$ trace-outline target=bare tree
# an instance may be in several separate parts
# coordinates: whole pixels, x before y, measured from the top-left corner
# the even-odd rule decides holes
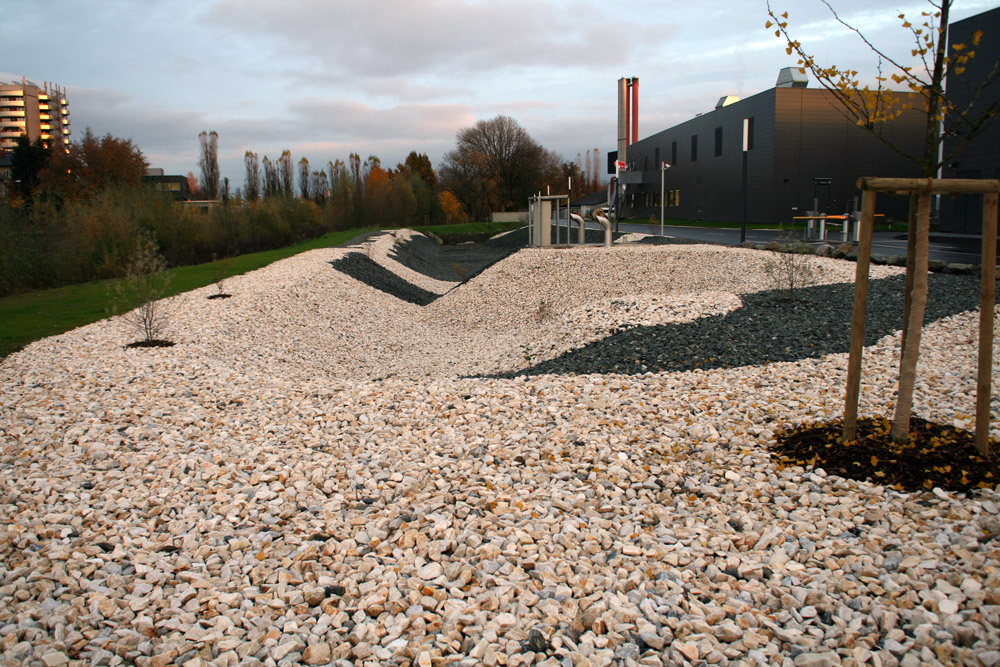
[[[561,159],[551,159],[547,152],[512,117],[500,115],[490,120],[479,121],[474,126],[458,131],[456,148],[445,155],[441,171],[442,185],[453,192],[473,215],[481,217],[491,210],[500,211],[523,206],[528,196],[539,187],[554,164],[557,173]]]
[[[219,199],[220,183],[220,174],[218,162],[218,135],[216,131],[204,132],[199,134],[200,148],[200,155],[199,164],[201,171],[200,187],[206,199]]]
[[[281,183],[278,171],[278,166],[274,163],[265,155],[262,162],[263,174],[263,194],[264,198],[269,198],[281,195]]]
[[[314,201],[321,204],[325,202],[330,193],[330,184],[326,172],[323,170],[312,172],[309,182],[309,197]]]
[[[280,195],[288,197],[292,196],[293,191],[294,173],[291,152],[287,148],[282,153],[278,161],[277,166]]]
[[[244,197],[249,201],[256,201],[260,198],[261,190],[261,176],[260,163],[257,154],[247,150],[244,156],[246,171],[244,190]]]
[[[299,186],[300,194],[302,199],[310,199],[310,175],[311,174],[309,162],[306,157],[302,157],[298,163],[299,179]]]

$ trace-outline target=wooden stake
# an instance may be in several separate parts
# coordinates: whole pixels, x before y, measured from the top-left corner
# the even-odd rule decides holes
[[[862,179],[866,188],[883,192],[898,192],[902,193],[917,192],[922,192],[930,194],[960,194],[994,192],[1000,192],[1000,179],[944,179],[922,178],[873,178],[867,177]]]
[[[992,358],[994,319],[998,201],[997,192],[984,194],[981,263],[981,294],[976,413],[975,446],[981,456],[989,458],[989,437],[992,370]]]
[[[844,417],[843,439],[846,443],[857,439],[857,417],[860,392],[860,384],[870,264],[876,193],[872,190],[863,190],[862,197],[858,253],[857,260],[849,358]]]

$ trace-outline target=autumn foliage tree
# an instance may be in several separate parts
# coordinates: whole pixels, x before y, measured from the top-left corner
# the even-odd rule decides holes
[[[67,147],[51,151],[51,157],[39,174],[38,190],[45,196],[58,201],[68,201],[90,198],[111,187],[127,188],[138,188],[143,185],[147,163],[141,150],[129,139],[114,137],[109,133],[98,139],[88,127],[79,141],[70,143]]]
[[[466,221],[466,212],[464,207],[455,195],[449,190],[442,190],[437,196],[446,221],[448,224],[462,223]]]
[[[969,43],[948,44],[948,30],[952,0],[942,0],[940,4],[929,2],[931,10],[923,12],[915,24],[902,13],[898,15],[902,28],[910,34],[913,46],[909,58],[891,55],[871,42],[862,30],[844,21],[827,0],[822,0],[837,22],[860,38],[876,59],[876,76],[867,78],[856,70],[821,64],[789,33],[788,12],[778,14],[768,5],[769,21],[764,25],[786,42],[786,53],[797,55],[799,65],[809,70],[819,83],[834,96],[847,116],[858,125],[867,129],[894,150],[918,163],[923,177],[934,178],[941,166],[984,131],[1000,112],[1000,98],[992,87],[1000,76],[1000,58],[993,64],[984,80],[971,83],[974,93],[963,107],[948,97],[944,82],[949,75],[960,81],[983,38],[983,31],[976,31]],[[907,280],[898,393],[890,438],[897,443],[908,442],[920,338],[927,295],[927,238],[930,222],[930,197],[912,198],[908,246]],[[920,155],[908,154],[886,131],[889,122],[911,107],[922,111],[926,116],[924,149]],[[898,95],[888,88],[889,82],[904,89],[905,95]],[[942,147],[947,136],[955,137],[946,153]],[[845,425],[845,440],[852,438]]]

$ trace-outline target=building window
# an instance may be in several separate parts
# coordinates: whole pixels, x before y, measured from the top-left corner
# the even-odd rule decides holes
[[[668,190],[666,194],[666,206],[679,206],[680,204],[679,190],[673,189],[675,190]]]
[[[671,164],[673,165],[677,164],[677,142],[673,141],[671,145]]]
[[[715,130],[715,156],[718,157],[722,155],[723,131],[723,127],[716,127]]]
[[[662,167],[662,165],[660,159],[660,151],[659,147],[655,147],[655,167],[658,169]]]
[[[692,135],[691,140],[691,161],[693,162],[697,161],[697,152],[698,148],[697,135]]]
[[[648,155],[644,155],[643,158],[643,171],[647,171],[649,170],[649,166]]]
[[[754,117],[749,117],[747,124],[747,149],[751,151],[754,147]]]

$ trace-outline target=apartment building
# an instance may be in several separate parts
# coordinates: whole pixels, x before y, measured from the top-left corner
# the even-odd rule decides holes
[[[39,138],[48,146],[70,142],[70,130],[69,107],[64,88],[48,83],[41,86],[23,78],[21,82],[0,82],[0,152],[13,149],[22,134],[26,134],[32,142]]]

